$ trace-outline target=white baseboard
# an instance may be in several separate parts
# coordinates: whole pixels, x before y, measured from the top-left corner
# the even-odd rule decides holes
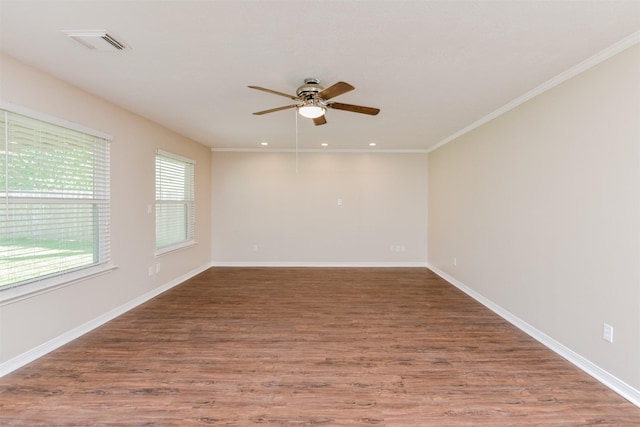
[[[207,269],[212,265],[206,264],[183,275],[132,300],[84,324],[72,329],[57,337],[30,350],[0,364],[0,378],[62,346],[136,307],[140,305]]]
[[[433,266],[428,265],[428,268],[454,286],[521,330],[570,362],[603,384],[635,405],[640,407],[640,390],[636,389],[598,366],[592,362],[555,340],[511,313],[480,294],[476,292],[453,277]]]
[[[427,267],[426,262],[256,262],[213,261],[211,265],[213,267],[323,267],[327,268],[332,267],[423,267],[421,268]]]

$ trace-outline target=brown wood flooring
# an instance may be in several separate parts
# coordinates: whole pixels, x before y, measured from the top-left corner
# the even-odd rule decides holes
[[[640,409],[630,403],[430,272],[420,268],[213,268],[28,365],[0,379],[0,424],[11,426],[192,426],[196,425],[275,426],[325,425],[330,426],[525,426],[640,425]]]

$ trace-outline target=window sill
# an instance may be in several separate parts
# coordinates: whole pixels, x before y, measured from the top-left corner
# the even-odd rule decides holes
[[[164,255],[185,249],[195,246],[197,242],[193,240],[189,240],[191,241],[183,242],[178,244],[165,247],[155,250],[155,256],[156,258]]]
[[[6,305],[37,296],[46,293],[92,278],[108,273],[116,269],[117,265],[107,264],[93,267],[55,277],[18,286],[0,289],[0,306]]]

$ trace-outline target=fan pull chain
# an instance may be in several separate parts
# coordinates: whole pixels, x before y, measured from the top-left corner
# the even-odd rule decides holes
[[[295,169],[296,175],[298,172],[298,108],[295,108],[295,160]]]

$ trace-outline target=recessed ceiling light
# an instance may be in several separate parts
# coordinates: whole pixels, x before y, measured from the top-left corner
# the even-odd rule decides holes
[[[259,143],[261,144],[260,145],[264,146],[268,146],[268,142],[264,141],[263,141]]]
[[[322,143],[321,146],[326,147],[330,144],[327,143]]]
[[[370,144],[369,142],[369,146],[373,146],[371,147],[376,146],[376,143],[375,142],[371,142]]]

